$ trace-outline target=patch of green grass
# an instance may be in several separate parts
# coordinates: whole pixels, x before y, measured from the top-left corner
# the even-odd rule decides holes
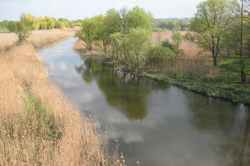
[[[246,104],[250,104],[250,85],[248,84],[235,84],[215,83],[202,83],[204,84],[197,82],[188,82],[184,83],[179,83],[175,84],[178,85],[180,87],[186,88],[186,89],[194,91],[205,94],[209,96],[211,96],[229,99],[230,100],[234,102],[240,102]]]
[[[0,27],[0,33],[9,33],[9,30],[5,27]]]

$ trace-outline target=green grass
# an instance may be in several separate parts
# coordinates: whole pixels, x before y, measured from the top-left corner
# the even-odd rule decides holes
[[[232,72],[240,73],[240,67],[239,60],[235,59],[228,59],[230,60],[226,60],[219,63],[220,66]],[[244,58],[246,59],[245,62],[246,66],[245,64],[245,73],[247,77],[250,76],[250,61],[249,57]]]
[[[173,83],[178,86],[189,90],[197,92],[202,93],[208,96],[223,98],[230,100],[233,102],[237,102],[246,104],[250,105],[250,86],[249,82],[250,74],[250,59],[248,60],[246,56],[245,65],[245,72],[248,83],[244,84],[241,83],[240,69],[239,60],[235,59],[227,59],[219,63],[217,67],[219,68],[219,75],[212,77],[207,76],[203,75],[184,75],[180,76],[173,74],[165,73],[161,72],[155,68],[149,68],[145,70],[144,77],[148,77],[157,80],[161,80],[166,77],[176,79],[178,83]],[[152,76],[147,75],[152,73]]]
[[[9,33],[9,30],[5,27],[0,27],[0,33]]]

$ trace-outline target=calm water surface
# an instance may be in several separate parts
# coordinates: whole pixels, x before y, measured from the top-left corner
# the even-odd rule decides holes
[[[118,139],[120,144],[119,151],[124,153],[125,159],[127,165],[136,165],[137,160],[142,161],[144,166],[163,166],[167,165],[172,166],[207,166],[216,165],[220,166],[229,165],[250,165],[250,110],[242,104],[236,104],[225,100],[208,97],[202,95],[178,88],[170,84],[159,82],[145,78],[141,79],[124,74],[110,67],[103,66],[90,59],[84,59],[74,52],[71,47],[77,39],[70,39],[51,48],[42,50],[40,53],[46,63],[52,78],[58,82],[71,99],[80,105],[83,112],[91,116],[94,123],[99,124],[103,129],[107,126],[106,130],[109,137],[111,146],[115,144],[115,140]]]

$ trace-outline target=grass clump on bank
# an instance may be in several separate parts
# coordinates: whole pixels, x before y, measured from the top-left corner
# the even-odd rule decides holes
[[[62,93],[58,85],[48,79],[48,74],[41,57],[37,55],[32,45],[24,44],[19,47],[13,47],[10,51],[1,53],[0,58],[0,123],[0,165],[103,165],[107,164],[104,152],[101,148],[100,136],[97,127],[91,123],[89,119],[80,113],[78,107],[68,100],[68,97]]]

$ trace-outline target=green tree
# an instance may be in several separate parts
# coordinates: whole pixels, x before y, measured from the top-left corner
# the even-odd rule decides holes
[[[176,23],[174,21],[170,21],[169,23],[168,21],[167,27],[169,30],[173,30],[176,26]]]
[[[83,44],[86,49],[91,51],[93,47],[92,45],[94,41],[95,33],[95,32],[97,28],[97,26],[93,19],[90,19],[86,17],[82,23],[81,27],[83,28],[80,30],[76,31],[75,36],[84,41],[84,44]]]
[[[46,16],[44,18],[44,23],[45,21],[47,25],[47,29],[54,29],[55,23],[53,19],[53,18]]]
[[[240,67],[241,79],[242,82],[246,82],[246,76],[245,71],[244,71],[247,64],[245,59],[250,55],[249,49],[250,35],[249,30],[250,26],[250,17],[246,15],[244,15],[245,8],[243,7],[246,7],[244,3],[247,3],[243,0],[241,0],[241,8],[234,20],[226,30],[226,32],[223,37],[223,41],[224,45],[228,52],[229,55],[231,53],[237,56],[239,60],[235,61],[235,63],[238,63]]]
[[[151,13],[149,12],[150,13],[145,12],[143,8],[139,8],[137,5],[136,7],[132,8],[133,9],[129,11],[127,15],[128,28],[142,28],[150,30],[152,30],[152,26],[153,27],[155,26],[154,19]]]
[[[121,30],[121,19],[119,13],[114,9],[109,9],[106,13],[106,17],[105,17],[103,25],[104,27],[105,32],[109,35],[113,34],[117,32],[120,32]]]
[[[9,23],[9,21],[7,20],[3,20],[0,25],[2,27],[8,27]]]
[[[24,17],[25,19],[25,14],[22,14],[20,17],[20,21],[13,22],[9,22],[9,26],[8,27],[9,31],[16,33],[18,37],[18,41],[17,42],[19,45],[19,47],[21,43],[25,41],[26,41],[26,39],[31,33],[32,27],[28,25],[30,24],[28,23],[26,23]]]
[[[199,45],[204,51],[209,50],[211,51],[214,62],[214,66],[217,66],[217,61],[216,61],[220,50],[223,46],[222,42],[221,41],[223,34],[228,25],[232,22],[232,18],[237,10],[238,6],[238,4],[236,0],[207,0],[205,1],[200,3],[197,7],[197,12],[194,17],[190,24],[189,29],[191,31],[186,34],[184,38]]]
[[[180,50],[179,47],[182,41],[182,36],[181,27],[178,25],[172,32],[172,38],[174,47],[174,51],[176,55],[181,54],[179,53],[184,52]]]
[[[140,74],[144,71],[142,69],[145,64],[146,60],[147,60],[146,55],[151,43],[152,38],[152,34],[151,30],[139,28],[135,28],[137,29],[130,29],[129,34],[129,36],[119,36],[122,40],[121,45],[120,43],[121,48],[120,50],[125,54],[118,60],[118,64],[120,65],[127,70],[129,70],[133,72],[134,73]]]

